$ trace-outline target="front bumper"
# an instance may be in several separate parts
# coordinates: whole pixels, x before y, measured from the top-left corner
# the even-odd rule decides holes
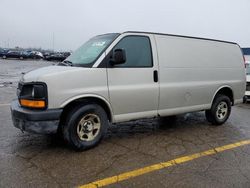
[[[63,110],[61,109],[40,110],[32,110],[24,108],[22,108],[17,100],[14,100],[11,104],[11,111],[12,119],[14,126],[24,131],[35,133],[44,134],[51,134],[56,133],[59,125],[60,116]]]

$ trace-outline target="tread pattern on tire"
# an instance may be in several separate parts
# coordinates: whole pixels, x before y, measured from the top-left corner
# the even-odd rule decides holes
[[[214,125],[221,125],[226,122],[229,116],[230,116],[231,110],[231,103],[230,99],[226,95],[218,94],[215,98],[213,102],[212,106],[210,110],[206,110],[205,113],[207,121],[213,124]],[[227,103],[228,107],[228,111],[227,115],[223,120],[219,120],[216,116],[216,110],[217,106],[221,101],[225,101]]]

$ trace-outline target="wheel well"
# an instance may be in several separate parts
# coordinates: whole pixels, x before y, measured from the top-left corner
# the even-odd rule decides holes
[[[83,98],[77,99],[73,101],[66,105],[63,109],[63,111],[61,115],[60,122],[64,122],[65,118],[66,119],[68,112],[74,108],[75,107],[80,105],[89,104],[94,104],[92,103],[99,105],[104,109],[107,114],[107,116],[110,122],[112,121],[112,116],[111,111],[108,105],[101,99],[93,97],[87,97]]]
[[[217,95],[222,94],[220,95],[225,95],[225,96],[229,97],[230,100],[233,106],[234,103],[234,99],[232,89],[228,88],[230,87],[225,87],[220,89],[219,88],[219,92],[218,90],[214,98],[215,99]]]

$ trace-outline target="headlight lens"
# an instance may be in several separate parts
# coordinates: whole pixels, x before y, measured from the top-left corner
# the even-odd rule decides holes
[[[29,83],[25,84],[19,84],[18,89],[18,95],[19,101],[21,106],[31,108],[46,108],[47,104],[47,88],[46,84],[42,83]]]

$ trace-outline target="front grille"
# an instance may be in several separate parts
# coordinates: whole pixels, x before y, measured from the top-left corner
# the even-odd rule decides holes
[[[247,82],[246,89],[246,91],[250,91],[250,82]]]

